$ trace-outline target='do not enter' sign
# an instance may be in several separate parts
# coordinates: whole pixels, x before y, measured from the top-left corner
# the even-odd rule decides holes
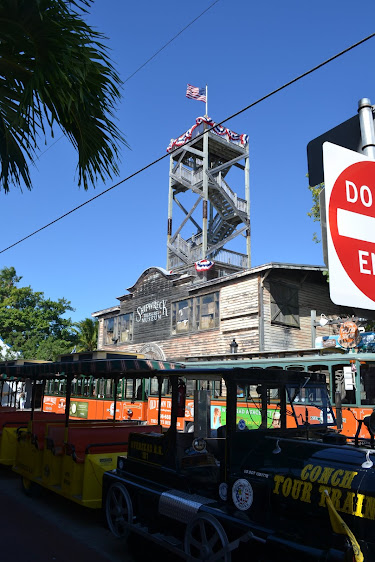
[[[331,298],[335,303],[363,308],[375,309],[375,162],[357,153],[326,142],[323,146],[326,196],[327,228],[327,235]]]

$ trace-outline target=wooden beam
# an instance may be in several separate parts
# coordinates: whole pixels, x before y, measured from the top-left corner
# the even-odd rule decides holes
[[[175,173],[177,168],[181,162],[184,156],[185,151],[182,151],[180,157],[174,166],[172,170],[173,175]]]
[[[184,145],[181,149],[182,152],[189,152],[194,154],[202,158],[203,158],[203,152],[199,150],[189,146]],[[178,156],[180,153],[180,151],[176,151],[174,154],[174,156]],[[243,159],[243,156],[242,157]]]
[[[170,242],[173,243],[179,233],[188,220],[191,219],[193,223],[197,226],[197,222],[196,224],[191,217],[192,214],[195,210],[202,198],[200,195],[190,211],[187,213],[185,219],[183,220],[181,224],[171,238]]]
[[[215,168],[210,168],[210,173],[216,173],[220,172],[220,171],[230,167],[235,164],[239,161],[243,159],[244,159],[244,155],[241,155],[223,164],[218,166]]]
[[[202,179],[193,186],[192,184],[180,177],[175,177],[173,174],[172,176],[173,178],[176,182],[190,190],[196,193],[196,194],[200,194],[202,191],[202,189],[198,187],[197,186],[197,185],[202,184]]]
[[[176,203],[179,207],[186,215],[189,214],[188,212],[178,200],[175,196],[174,199]],[[200,233],[202,229],[200,225],[191,217],[190,218],[191,221],[198,230]],[[199,197],[202,198],[201,194]]]
[[[235,238],[245,230],[246,230],[247,226],[248,225],[244,225],[240,230],[235,231],[229,236],[220,242],[216,244],[216,245],[209,248],[207,254],[209,255],[217,250],[221,248],[230,240]]]
[[[241,170],[245,170],[245,166],[241,164],[237,163],[235,163],[234,166],[241,169]]]
[[[189,259],[181,252],[173,246],[171,244],[167,244],[167,246],[172,253],[178,257],[186,264],[190,263],[189,262]]]

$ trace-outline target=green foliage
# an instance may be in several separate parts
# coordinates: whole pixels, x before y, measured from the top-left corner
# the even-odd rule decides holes
[[[0,0],[0,159],[1,163],[0,186],[8,193],[11,182],[20,187],[25,184],[28,189],[32,187],[28,163],[35,161],[37,148],[41,139],[46,140],[48,134],[54,135],[53,126],[55,122],[78,151],[78,184],[86,189],[97,182],[118,173],[117,161],[119,144],[126,144],[114,121],[115,104],[120,98],[119,87],[121,82],[111,62],[103,42],[104,36],[87,25],[81,17],[93,0]]]
[[[57,355],[70,352],[76,340],[71,319],[62,316],[73,309],[70,302],[63,298],[54,301],[45,298],[43,292],[34,292],[30,286],[22,287],[17,286],[23,277],[17,276],[15,269],[5,267],[0,272],[0,335],[7,344],[12,346],[12,352],[21,352],[23,358],[50,360],[56,359]]]
[[[312,196],[313,204],[310,211],[306,214],[311,218],[312,218],[314,222],[320,222],[320,209],[319,196],[321,191],[324,187],[324,183],[314,186],[308,186]],[[316,232],[313,233],[313,239],[316,243],[320,243],[322,241],[318,237]]]
[[[368,322],[365,327],[366,332],[371,332],[375,331],[375,320],[368,320]]]
[[[75,331],[77,335],[77,351],[93,351],[97,349],[98,331],[98,321],[87,318],[75,324]]]

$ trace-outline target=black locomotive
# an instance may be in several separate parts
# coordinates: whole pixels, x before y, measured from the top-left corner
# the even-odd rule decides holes
[[[164,373],[169,376],[172,389],[171,425],[164,434],[130,434],[128,454],[118,458],[117,469],[103,474],[103,502],[109,527],[117,537],[126,537],[130,531],[160,543],[187,560],[230,560],[232,552],[245,542],[248,559],[258,559],[250,551],[261,552],[259,560],[375,561],[375,483],[372,416],[364,421],[369,431],[368,440],[348,439],[338,432],[326,389],[325,376],[318,373],[238,368],[221,371],[186,370]],[[195,433],[180,433],[175,429],[180,405],[179,381],[181,377],[206,380],[223,378],[227,391],[226,405],[222,409],[221,426],[213,431],[209,413],[210,397],[198,390],[195,405]],[[245,399],[238,408],[239,391]],[[158,373],[160,385],[163,377]]]

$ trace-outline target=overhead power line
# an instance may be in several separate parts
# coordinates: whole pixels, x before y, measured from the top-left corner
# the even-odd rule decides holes
[[[194,23],[198,20],[216,4],[220,1],[218,0],[213,1],[208,7],[192,20],[174,36],[169,40],[150,57],[143,63],[130,75],[123,81],[123,84],[127,83],[131,78],[135,75],[168,46],[176,39]],[[47,149],[42,152],[37,156],[36,160],[39,160],[49,149],[62,139],[65,137],[62,135],[56,139]]]
[[[336,54],[328,59],[277,88],[234,113],[215,125],[221,125],[255,106],[305,77],[311,74],[336,59],[345,54],[374,37],[375,37],[375,32]],[[122,184],[143,172],[172,154],[182,147],[179,147],[151,162],[125,178],[121,180],[102,192],[45,225],[0,251],[1,254],[30,238],[45,229],[85,206],[95,200]],[[187,146],[213,129],[215,127],[211,127],[198,135],[183,146]]]
[[[216,0],[195,18],[183,28],[173,37],[159,49],[148,59],[129,76],[124,80],[124,85],[128,81],[152,60],[170,44],[186,30],[201,17],[215,5],[220,0]]]

